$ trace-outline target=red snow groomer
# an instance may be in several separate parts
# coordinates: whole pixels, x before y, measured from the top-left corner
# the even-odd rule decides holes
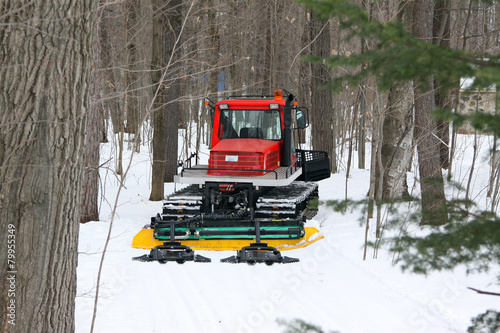
[[[172,261],[183,262],[187,260],[206,261],[211,259],[195,255],[193,249],[220,250],[238,249],[237,255],[221,260],[234,263],[243,262],[251,263],[262,262],[269,264],[295,262],[299,259],[283,257],[279,250],[304,246],[319,238],[316,229],[304,227],[306,220],[314,216],[317,210],[318,188],[316,181],[330,177],[330,166],[328,154],[323,151],[295,149],[294,137],[298,137],[298,130],[308,127],[308,112],[306,107],[298,107],[294,96],[285,90],[276,90],[274,96],[233,96],[215,103],[208,99],[205,103],[211,110],[213,128],[209,165],[199,165],[196,152],[187,160],[179,174],[173,178],[176,183],[189,185],[167,197],[164,202],[162,214],[158,214],[134,239],[133,246],[140,248],[152,248],[151,253],[134,259],[146,261],[157,260],[161,262]]]

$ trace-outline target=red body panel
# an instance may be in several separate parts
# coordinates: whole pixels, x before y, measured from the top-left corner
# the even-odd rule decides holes
[[[281,156],[280,151],[281,151],[282,141],[274,141],[258,139],[233,139],[219,140],[219,142],[210,152],[208,175],[231,176],[260,176],[266,172],[259,171],[216,170],[220,169],[263,170],[272,170],[278,167]]]
[[[277,141],[251,138],[225,139],[221,140],[219,134],[221,115],[220,104],[228,104],[229,109],[270,110],[270,104],[278,104],[281,121],[281,130],[284,130],[283,117],[285,102],[284,100],[267,99],[248,99],[243,98],[239,99],[221,100],[216,104],[213,125],[212,140],[208,174],[220,176],[260,176],[266,172],[260,171],[216,170],[220,169],[261,170],[273,170],[280,166],[281,157],[283,146],[283,139]]]

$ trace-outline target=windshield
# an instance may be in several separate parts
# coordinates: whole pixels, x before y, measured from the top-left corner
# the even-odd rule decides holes
[[[270,140],[281,140],[281,122],[279,110],[223,110],[221,112],[219,132],[219,139],[244,138],[256,138]]]

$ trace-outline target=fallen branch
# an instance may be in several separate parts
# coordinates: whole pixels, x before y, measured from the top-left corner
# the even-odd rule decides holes
[[[468,287],[468,289],[472,290],[480,294],[491,295],[496,296],[500,296],[500,293],[496,293],[484,291],[479,290],[474,288]]]

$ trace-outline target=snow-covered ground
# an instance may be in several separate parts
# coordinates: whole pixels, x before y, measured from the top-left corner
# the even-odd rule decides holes
[[[323,203],[315,219],[306,224],[319,228],[325,237],[307,247],[283,252],[288,256],[300,258],[300,262],[295,264],[266,266],[266,265],[223,264],[218,261],[235,253],[229,252],[197,251],[202,255],[212,258],[212,263],[161,264],[132,261],[131,258],[149,252],[131,247],[132,238],[161,208],[161,202],[149,202],[151,170],[147,147],[142,147],[142,152],[135,155],[120,195],[112,232],[103,267],[94,333],[119,332],[123,333],[152,332],[282,332],[285,328],[277,324],[276,319],[291,320],[297,318],[321,326],[325,331],[354,332],[465,332],[472,317],[491,308],[499,309],[498,297],[480,295],[466,288],[471,287],[499,292],[495,281],[496,272],[467,275],[462,267],[452,272],[434,272],[426,276],[404,273],[393,262],[393,255],[383,248],[376,251],[368,247],[367,260],[363,260],[366,224],[360,222],[364,215],[359,210],[342,215]],[[101,172],[102,187],[104,195],[100,215],[101,221],[81,225],[79,243],[78,288],[76,303],[76,332],[90,332],[98,269],[111,218],[111,213],[119,183],[112,171],[114,159]],[[490,143],[486,136],[480,139],[480,154],[473,181],[474,191],[472,197],[486,204],[484,189],[488,181],[489,164],[486,158]],[[453,178],[466,186],[471,161],[472,136],[459,136],[460,140],[455,161],[456,173]],[[345,170],[320,183],[320,201],[345,199]],[[357,200],[363,199],[368,191],[369,171],[354,169],[348,181],[348,197]],[[111,144],[102,145],[102,161],[107,161],[115,155]],[[374,220],[369,222],[368,239],[375,240]],[[165,193],[172,193],[175,184],[165,184]]]

